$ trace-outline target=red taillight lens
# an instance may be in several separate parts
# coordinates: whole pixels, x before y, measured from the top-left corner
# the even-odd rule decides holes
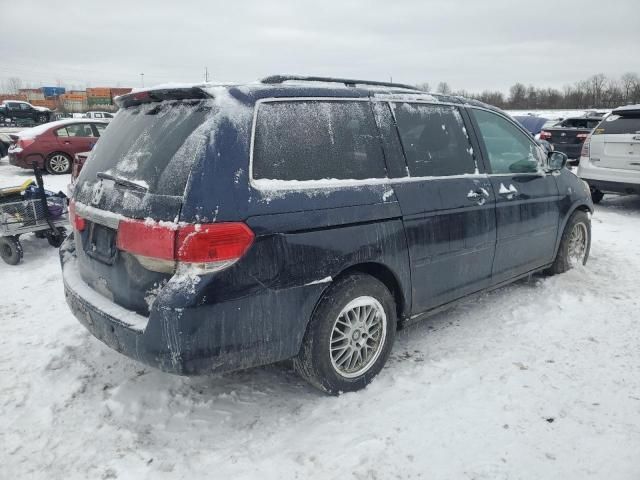
[[[31,145],[35,142],[35,138],[20,138],[17,143],[20,148],[24,149]]]
[[[147,221],[133,220],[126,220],[119,223],[116,246],[121,250],[126,251],[137,256],[146,267],[152,269],[161,268],[166,270],[166,265],[159,266],[148,259],[166,260],[183,264],[197,264],[204,271],[215,271],[231,264],[243,256],[252,244],[254,239],[254,234],[245,223],[226,223],[178,225],[169,225]]]
[[[578,133],[576,136],[576,138],[582,141],[584,141],[587,137],[588,139],[589,134],[587,133]]]
[[[158,223],[134,220],[119,221],[116,244],[118,248],[127,252],[148,257],[166,260],[174,260],[176,228],[169,228]]]
[[[86,224],[85,219],[77,215],[75,201],[71,200],[69,203],[69,218],[71,226],[76,230],[81,231],[85,229]]]
[[[178,229],[176,249],[177,261],[201,263],[235,260],[243,256],[253,242],[254,234],[244,223],[221,223],[217,224],[189,225]]]
[[[540,133],[540,139],[543,140],[550,140],[552,136],[552,135],[550,132],[542,130]]]

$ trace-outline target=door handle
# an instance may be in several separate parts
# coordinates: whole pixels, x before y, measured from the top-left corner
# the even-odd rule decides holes
[[[512,199],[516,196],[518,195],[518,190],[511,184],[510,183],[509,188],[505,187],[503,183],[501,183],[499,188],[499,192],[498,193],[502,196],[507,198],[508,199]]]
[[[484,188],[480,188],[474,191],[472,190],[468,192],[467,197],[470,201],[474,202],[479,205],[483,205],[486,201],[489,196],[489,192]]]
[[[68,145],[72,143],[69,141],[66,141],[62,142],[66,145]]]

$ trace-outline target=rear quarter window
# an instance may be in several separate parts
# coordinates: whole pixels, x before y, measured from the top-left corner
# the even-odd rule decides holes
[[[635,134],[640,133],[640,114],[634,115],[627,115],[623,116],[612,114],[607,117],[599,124],[593,134]]]
[[[300,181],[330,179],[353,179],[384,178],[386,173],[381,144],[377,132],[370,103],[363,101],[306,101],[282,101],[261,103],[258,107],[255,130],[252,171],[253,178],[257,180],[293,180]]]

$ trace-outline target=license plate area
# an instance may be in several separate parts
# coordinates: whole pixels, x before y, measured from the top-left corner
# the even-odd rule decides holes
[[[90,257],[100,262],[112,266],[115,261],[117,253],[116,240],[117,231],[100,224],[92,222],[88,222],[89,232],[88,241],[84,252]]]

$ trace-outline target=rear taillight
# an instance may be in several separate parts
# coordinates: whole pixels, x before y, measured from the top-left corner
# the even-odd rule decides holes
[[[69,205],[69,220],[71,225],[75,230],[82,231],[85,229],[86,224],[85,219],[79,216],[76,211],[76,205],[74,200],[70,200]]]
[[[35,138],[20,138],[17,143],[17,144],[20,148],[24,149],[31,145],[35,142]]]
[[[186,267],[199,274],[218,271],[234,263],[243,256],[253,243],[254,234],[245,223],[225,223],[176,225],[137,220],[122,220],[119,224],[117,236],[117,248],[134,255],[144,267],[155,271],[170,272],[179,267]]]
[[[590,147],[591,135],[588,134],[586,137],[582,146],[581,153],[581,157],[590,157]]]
[[[542,130],[540,133],[540,140],[550,140],[552,136],[552,135],[550,132]]]
[[[576,136],[577,139],[582,141],[586,140],[589,136],[589,134],[587,133],[578,133]]]

